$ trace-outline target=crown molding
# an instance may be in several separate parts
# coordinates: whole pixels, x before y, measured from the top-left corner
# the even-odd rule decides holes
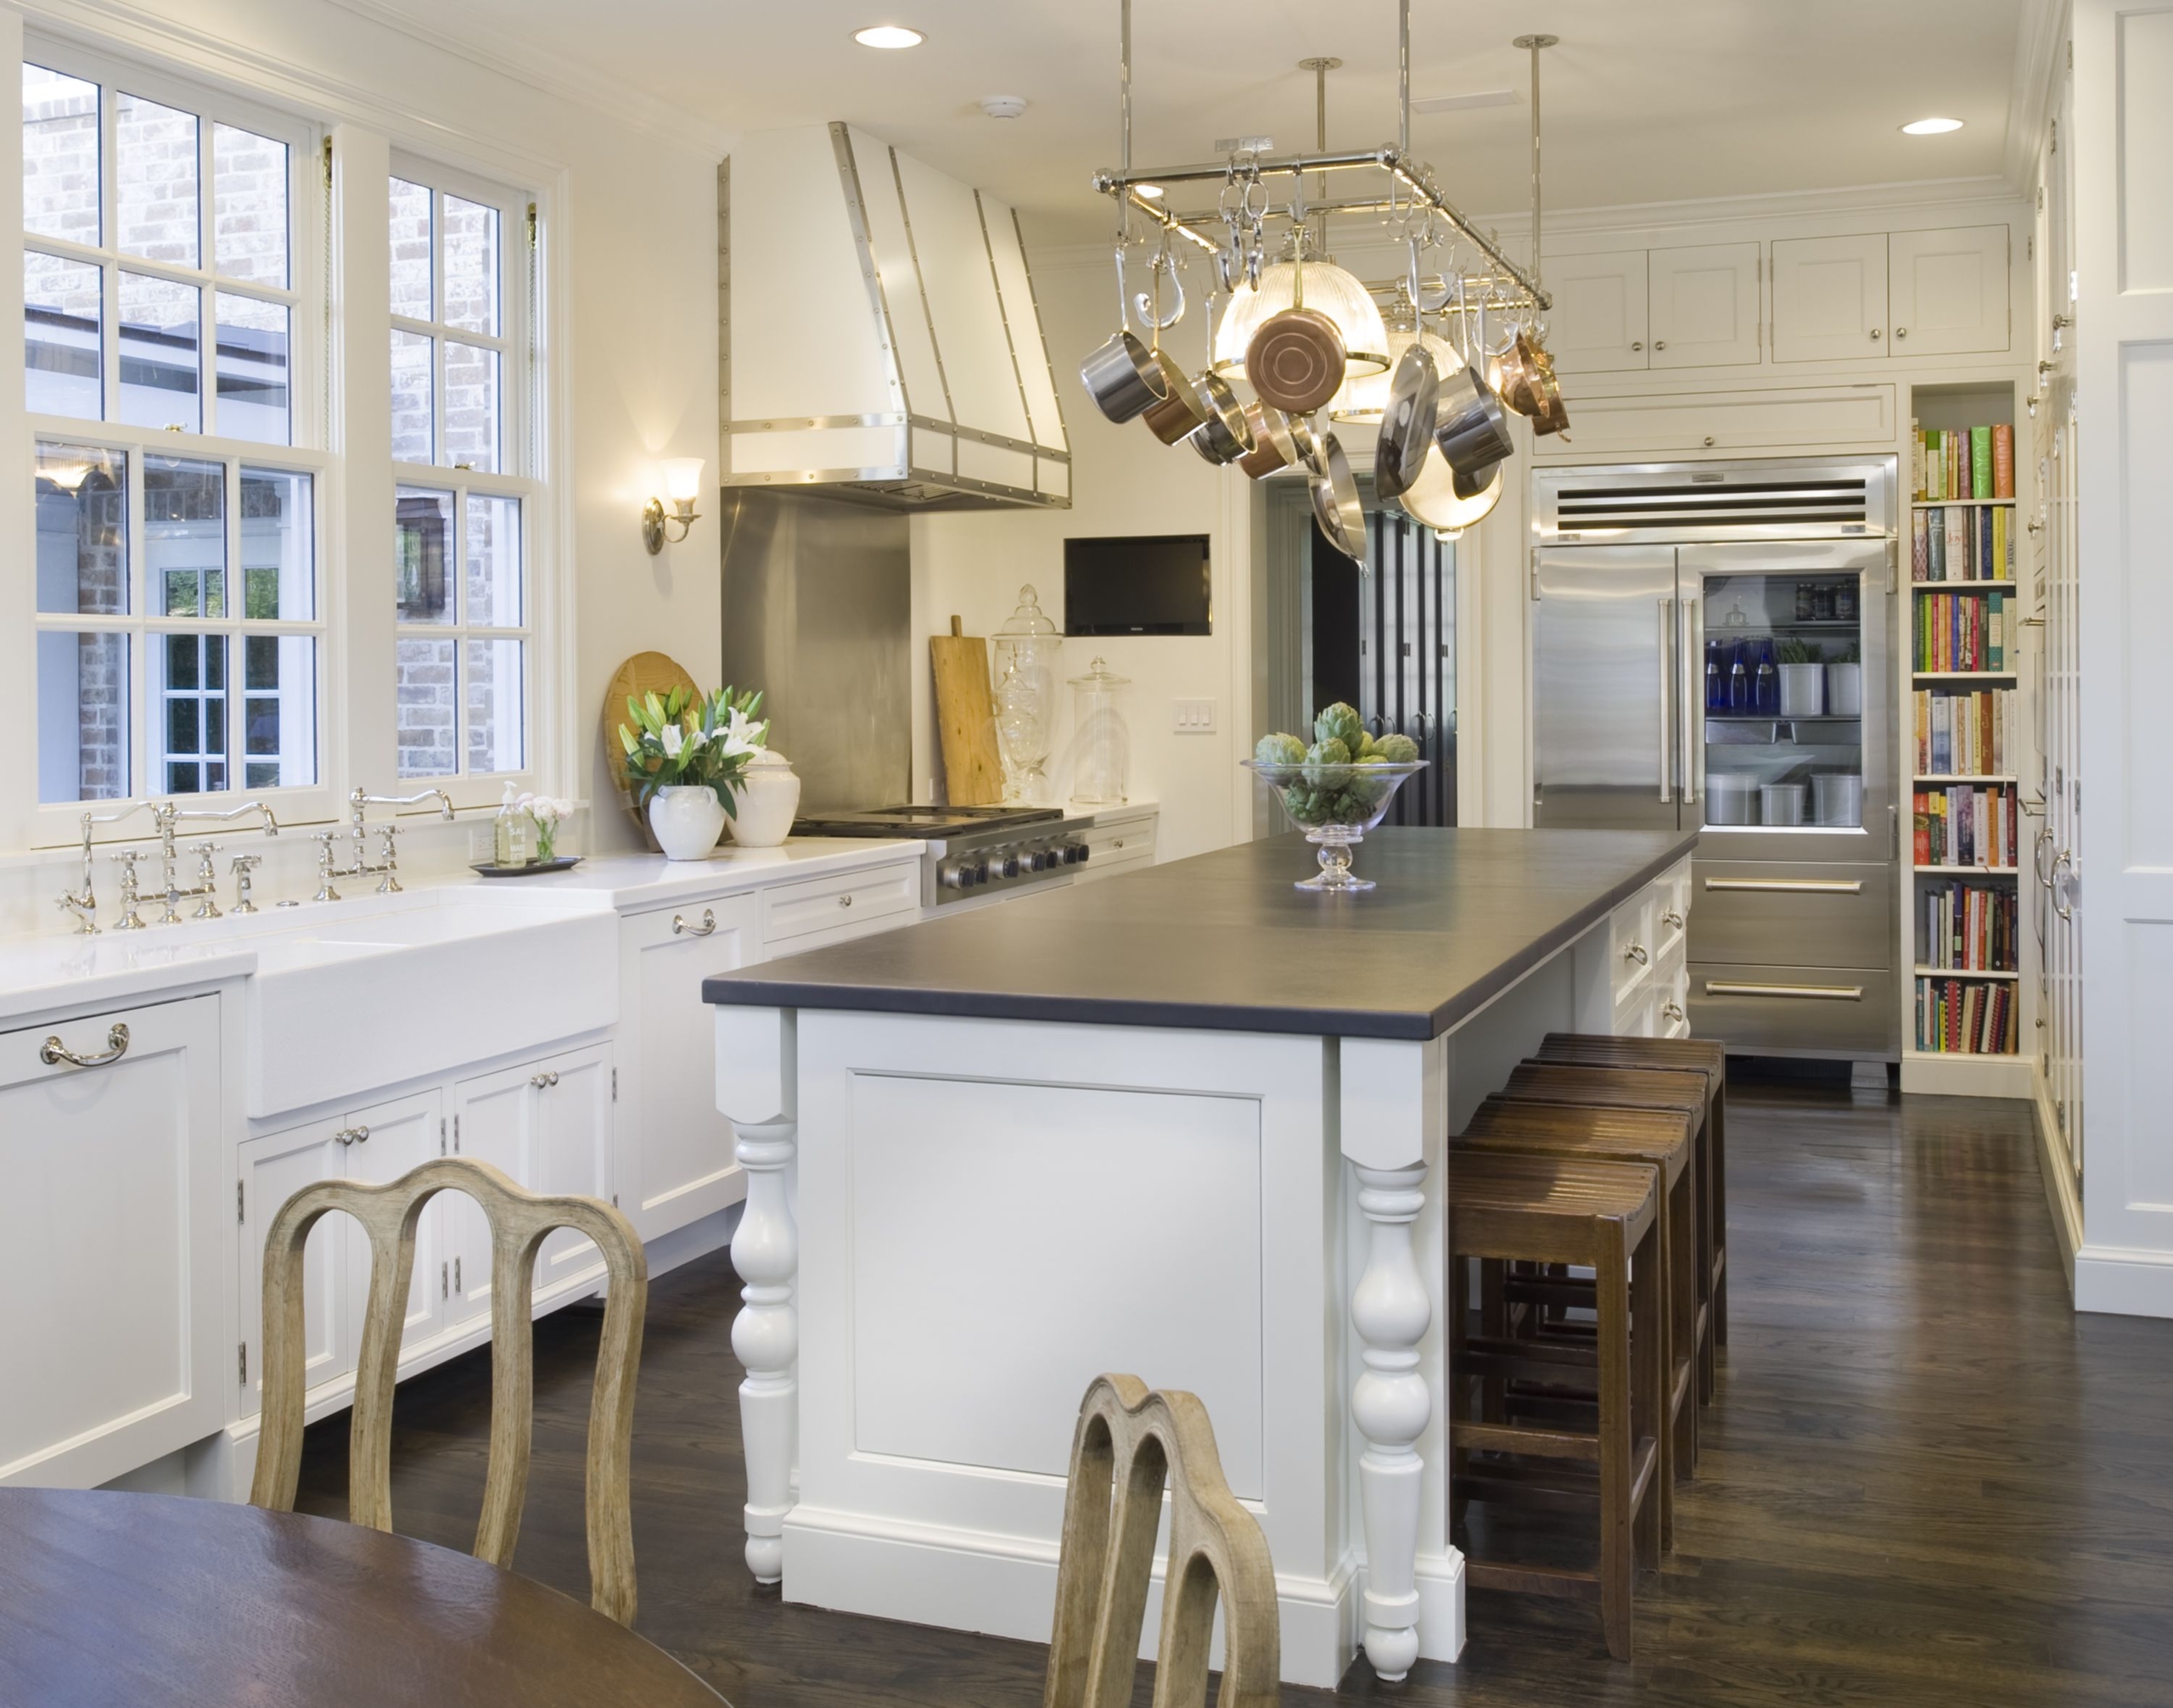
[[[2017,194],[2028,197],[2034,190],[2048,117],[2054,106],[2053,92],[2066,69],[2060,62],[2069,32],[2069,8],[2064,0],[2024,0],[2018,31],[2016,59],[2010,87],[2005,143],[2005,174]]]

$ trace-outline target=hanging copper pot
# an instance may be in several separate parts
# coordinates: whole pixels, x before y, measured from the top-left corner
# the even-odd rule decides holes
[[[1166,395],[1147,408],[1142,418],[1162,444],[1174,446],[1199,427],[1205,419],[1208,413],[1193,384],[1166,353],[1158,349],[1151,355],[1164,383]]]
[[[1218,467],[1237,463],[1253,449],[1252,434],[1244,410],[1227,381],[1210,368],[1194,382],[1198,400],[1206,409],[1205,419],[1187,440],[1204,459]]]
[[[1294,306],[1271,316],[1258,327],[1248,345],[1244,360],[1245,377],[1262,400],[1291,415],[1309,414],[1328,402],[1344,382],[1348,359],[1345,341],[1333,320],[1316,311]]]
[[[1298,466],[1301,459],[1290,419],[1274,407],[1255,400],[1244,405],[1244,416],[1251,437],[1251,447],[1235,464],[1252,480],[1260,480],[1280,470]]]

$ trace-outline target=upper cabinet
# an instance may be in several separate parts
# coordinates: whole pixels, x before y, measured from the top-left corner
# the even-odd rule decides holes
[[[1647,254],[1649,366],[1656,369],[1754,363],[1760,359],[1760,244],[1747,242],[1654,250]]]
[[[1550,257],[1544,279],[1553,305],[1548,317],[1548,348],[1558,369],[1575,374],[1647,368],[1647,252],[1642,250]]]
[[[2006,351],[2009,347],[2009,233],[2004,225],[1893,233],[1888,240],[1894,348],[1896,356]]]
[[[2010,347],[2008,229],[2002,225],[1845,237],[1777,240],[1773,244],[1773,350],[1776,362],[1871,360],[1889,354],[1901,357],[2004,352]]]
[[[1888,239],[1884,234],[1776,240],[1772,244],[1774,354],[1776,362],[1867,360],[1884,356],[1888,346]]]

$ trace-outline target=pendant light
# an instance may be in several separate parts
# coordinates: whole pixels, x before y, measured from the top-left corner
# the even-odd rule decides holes
[[[1451,344],[1431,331],[1418,332],[1407,325],[1390,325],[1386,333],[1389,368],[1350,378],[1327,407],[1332,420],[1378,424],[1383,419],[1393,369],[1405,351],[1415,342],[1423,342],[1435,359],[1437,373],[1445,378],[1460,369],[1463,362]]]

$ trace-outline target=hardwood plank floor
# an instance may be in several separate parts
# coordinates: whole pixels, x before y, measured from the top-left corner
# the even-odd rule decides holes
[[[1538,1708],[1538,1705],[1906,1705],[1911,1708],[2167,1704],[2173,1691],[2173,1323],[2073,1315],[2059,1269],[2023,1105],[1966,1099],[1853,1102],[1845,1087],[1751,1079],[1731,1089],[1732,1339],[1697,1482],[1682,1491],[1676,1550],[1639,1583],[1635,1665],[1610,1662],[1590,1610],[1473,1593],[1463,1660],[1420,1666],[1403,1687],[1381,1686],[1359,1660],[1337,1694],[1286,1689],[1290,1705],[1390,1698],[1418,1708]],[[753,1586],[740,1563],[738,1367],[727,1339],[738,1287],[722,1254],[660,1278],[653,1291],[636,1424],[633,1487],[642,1632],[678,1655],[740,1708],[943,1708],[1039,1701],[1043,1649],[792,1606]],[[486,1353],[415,1379],[399,1391],[394,1477],[396,1523],[408,1533],[466,1548],[480,1506],[489,1392]],[[580,1477],[596,1316],[575,1310],[538,1324],[535,1469],[518,1568],[587,1599]],[[344,1513],[345,1417],[312,1430],[301,1506]]]

